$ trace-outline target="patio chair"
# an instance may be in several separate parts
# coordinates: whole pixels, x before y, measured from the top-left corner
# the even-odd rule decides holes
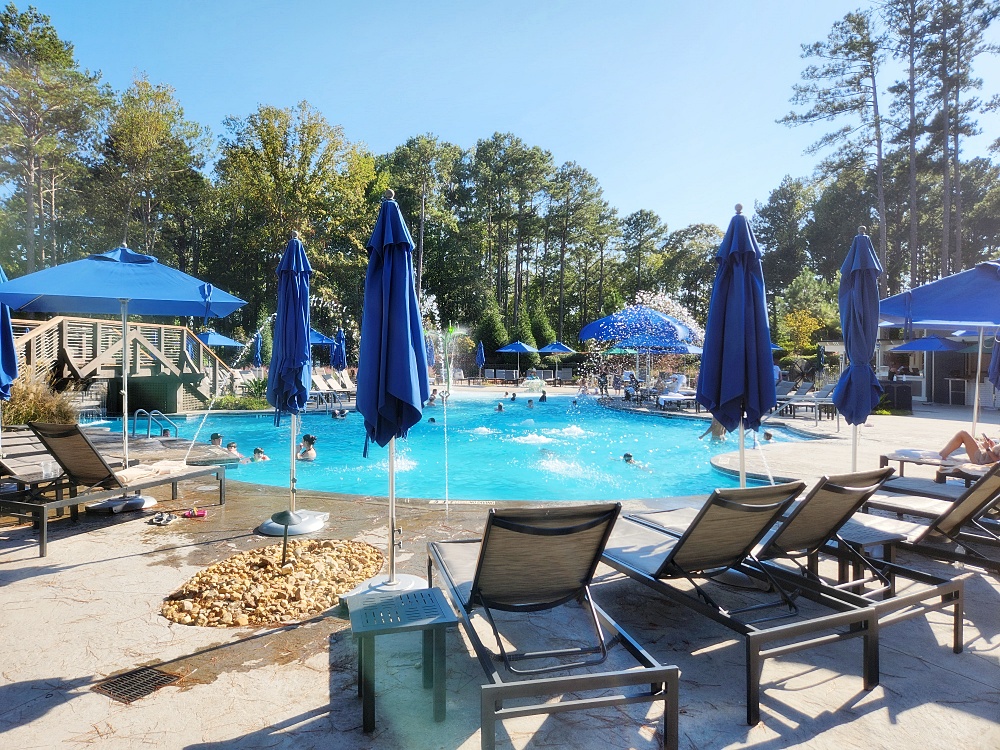
[[[779,415],[783,413],[794,417],[797,406],[805,401],[806,397],[813,389],[815,383],[808,381],[802,381],[794,391],[791,391],[782,397],[778,397],[776,406],[772,413]]]
[[[1000,464],[996,464],[978,481],[952,501],[923,497],[876,494],[865,503],[864,511],[876,510],[896,514],[897,518],[872,515],[868,512],[855,514],[841,530],[840,536],[846,543],[862,548],[875,544],[883,547],[885,557],[892,563],[896,547],[934,559],[971,564],[1000,574],[1000,536],[983,523],[983,517],[998,507],[1000,500]],[[903,520],[904,515],[925,519],[926,523]]]
[[[935,611],[952,609],[953,629],[953,652],[960,653],[963,648],[963,581],[931,575],[886,561],[865,556],[838,536],[838,532],[879,489],[892,472],[891,467],[877,470],[823,477],[803,500],[765,536],[756,557],[773,575],[789,587],[796,587],[805,580],[830,584],[834,588],[851,592],[870,600],[878,615],[878,625],[882,627]],[[827,581],[819,576],[819,557],[822,552],[837,557],[838,569],[836,581]],[[896,593],[899,579],[911,582],[903,594]],[[775,561],[789,561],[795,569],[778,566]]]
[[[659,665],[592,600],[589,588],[602,551],[621,508],[619,503],[569,507],[490,510],[482,539],[436,542],[428,544],[428,581],[432,581],[435,568],[440,573],[446,593],[460,615],[465,632],[490,682],[482,688],[482,747],[495,747],[495,721],[519,716],[552,714],[570,710],[664,700],[664,745],[669,748],[678,747],[677,667]],[[509,650],[497,624],[495,612],[530,613],[551,610],[574,601],[584,604],[593,632],[585,641],[581,633],[559,633],[567,642],[563,647],[544,651]],[[595,666],[607,659],[609,643],[604,639],[606,630],[642,665],[641,669],[541,678],[540,674]],[[605,695],[558,702],[503,707],[506,700],[577,693],[643,685],[646,690],[636,695]],[[496,653],[483,642],[472,618],[480,610],[496,639]],[[501,661],[507,673],[532,678],[505,682],[496,662]],[[525,619],[520,624],[530,628],[531,623]]]
[[[865,598],[811,581],[801,584],[798,591],[788,592],[754,556],[752,551],[805,487],[801,481],[773,486],[715,490],[700,509],[682,513],[676,522],[652,523],[645,517],[627,517],[616,525],[601,561],[642,584],[740,634],[745,639],[746,659],[745,668],[747,723],[754,726],[760,721],[760,676],[764,659],[840,640],[861,637],[864,642],[863,674],[866,691],[878,684],[878,630],[876,613]],[[771,593],[768,599],[737,607],[725,606],[708,593],[707,582],[731,569],[744,574],[747,580],[763,583]],[[793,618],[800,613],[795,600],[801,596],[833,612],[768,626],[764,623]],[[753,599],[762,592],[747,589],[743,594]],[[674,585],[673,580],[689,583]]]
[[[48,451],[61,470],[60,478],[69,484],[65,492],[57,492],[55,498],[35,497],[18,504],[24,510],[33,510],[40,527],[40,557],[47,554],[47,529],[48,510],[70,507],[73,520],[77,520],[79,505],[87,506],[114,498],[121,498],[121,504],[112,504],[110,511],[120,510],[128,504],[127,494],[167,484],[171,485],[172,499],[177,500],[179,481],[214,475],[219,483],[219,505],[225,505],[225,469],[224,465],[188,466],[176,461],[162,461],[150,464],[130,462],[130,467],[117,469],[102,456],[84,432],[75,424],[52,424],[29,422],[28,426]]]

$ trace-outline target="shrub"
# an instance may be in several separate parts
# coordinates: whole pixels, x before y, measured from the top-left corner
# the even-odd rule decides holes
[[[50,387],[46,376],[36,373],[30,373],[20,377],[12,384],[10,401],[2,406],[2,425],[22,425],[30,421],[37,421],[66,424],[78,422],[78,414],[65,393],[58,393]]]
[[[216,398],[212,405],[212,409],[223,410],[263,410],[271,408],[266,399],[252,396],[237,396],[227,395]]]
[[[266,395],[267,380],[263,378],[255,378],[245,383],[243,387],[244,392],[244,396],[246,396],[258,399],[264,399]]]

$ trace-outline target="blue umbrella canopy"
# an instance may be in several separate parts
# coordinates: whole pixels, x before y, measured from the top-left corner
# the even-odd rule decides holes
[[[309,342],[311,345],[328,346],[333,346],[335,343],[335,339],[329,337],[314,329],[310,328],[309,331]]]
[[[486,362],[484,346],[482,341],[480,341],[477,346],[476,353],[476,364],[478,368],[482,369],[485,365]]]
[[[764,414],[776,404],[771,345],[760,251],[748,222],[739,205],[717,253],[718,266],[709,307],[701,369],[698,380],[696,397],[728,431],[735,430],[743,421],[744,428],[757,429]]]
[[[197,334],[197,338],[209,347],[243,347],[242,343],[224,335],[218,333],[212,330],[208,330]]]
[[[423,403],[429,398],[426,354],[422,324],[415,291],[412,261],[413,243],[396,202],[388,197],[382,202],[374,231],[367,245],[369,256],[365,285],[361,343],[357,382],[357,408],[364,418],[366,433],[366,453],[369,439],[384,447],[393,437],[405,437],[409,429],[421,419]]]
[[[682,354],[695,353],[701,353],[701,348],[675,338],[670,332],[666,331],[658,333],[633,335],[619,341],[617,345],[623,348],[656,351],[662,351],[662,353],[678,353]]]
[[[946,351],[961,351],[967,347],[964,343],[953,341],[949,339],[937,336],[930,336],[928,337],[918,338],[891,349],[891,351],[904,352],[923,351],[927,352]],[[974,350],[978,350],[977,346]]]
[[[18,363],[11,322],[10,308],[4,304],[0,304],[0,400],[9,401],[11,397],[11,386],[18,376]],[[2,268],[0,268],[0,284],[6,284],[8,280]]]
[[[579,339],[583,341],[590,339],[605,341],[618,341],[633,335],[650,334],[672,336],[677,340],[686,340],[690,338],[690,330],[678,320],[657,310],[641,305],[631,305],[618,312],[587,324],[580,332]]]
[[[878,277],[883,271],[869,236],[860,230],[853,240],[841,269],[841,277],[838,297],[845,352],[849,362],[832,394],[832,400],[849,425],[863,424],[877,405],[883,392],[870,363],[877,343],[879,315]]]
[[[259,330],[254,337],[253,343],[252,366],[255,368],[260,368],[263,366],[262,357],[262,335]]]
[[[515,341],[497,350],[498,353],[538,353],[539,350],[520,341]]]
[[[345,370],[347,366],[346,355],[346,341],[343,329],[338,328],[334,344],[331,355],[331,365],[335,370],[340,371]]]
[[[294,235],[289,241],[276,272],[278,276],[278,298],[272,350],[266,393],[268,403],[276,409],[276,421],[282,412],[297,414],[305,410],[311,386],[310,318],[309,305],[309,286],[312,270],[301,241]]]
[[[9,305],[13,311],[91,314],[119,314],[122,300],[128,300],[128,314],[139,315],[224,317],[245,305],[244,301],[182,272],[162,264],[154,257],[137,253],[123,247],[112,251],[38,271],[7,282],[0,290],[0,302]]]
[[[537,349],[539,353],[548,354],[573,354],[577,352],[562,342],[556,341]]]

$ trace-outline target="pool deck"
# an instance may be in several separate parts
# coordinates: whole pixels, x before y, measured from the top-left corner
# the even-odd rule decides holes
[[[162,599],[207,565],[241,551],[275,542],[252,531],[261,521],[287,505],[286,490],[230,482],[226,507],[212,506],[212,484],[182,484],[182,498],[172,505],[168,490],[152,492],[162,501],[156,510],[178,510],[196,503],[209,509],[206,519],[182,519],[162,528],[148,524],[152,511],[52,523],[48,557],[37,558],[37,538],[30,527],[0,522],[0,746],[26,749],[75,748],[479,748],[479,667],[459,632],[448,633],[446,722],[431,721],[431,692],[421,689],[419,636],[411,634],[379,639],[377,661],[377,732],[365,736],[356,685],[356,652],[344,610],[337,608],[308,621],[283,627],[211,629],[172,624],[159,615]],[[601,566],[594,597],[662,663],[681,666],[680,737],[683,748],[1000,748],[1000,579],[973,567],[960,568],[903,555],[904,561],[943,575],[966,577],[965,650],[953,655],[947,617],[937,612],[881,631],[881,685],[867,692],[862,689],[859,648],[851,641],[766,661],[762,677],[761,724],[744,725],[741,646],[726,629],[651,594]],[[632,708],[509,721],[496,733],[499,748],[643,748],[659,746],[658,711]],[[851,427],[806,417],[787,421],[825,438],[817,441],[775,442],[747,455],[751,473],[806,479],[850,470]],[[879,455],[895,448],[937,448],[957,430],[970,428],[971,408],[917,405],[914,416],[877,416],[860,430],[859,468],[877,467]],[[398,507],[405,545],[397,558],[401,572],[424,576],[427,541],[476,536],[487,513],[483,505],[403,503]],[[362,539],[384,549],[387,532],[385,500],[299,492],[299,507],[329,511],[330,521],[316,537]],[[181,676],[180,681],[126,706],[90,690],[100,680],[147,664]],[[179,449],[179,443],[136,440],[135,455],[163,455]],[[978,431],[996,434],[1000,412],[986,408]],[[535,618],[543,629],[567,628],[568,613]],[[667,498],[646,503],[629,502],[629,508],[696,502]],[[724,454],[718,462],[732,470],[736,454]],[[930,467],[915,467],[906,474],[931,476]],[[611,667],[629,666],[615,655]]]

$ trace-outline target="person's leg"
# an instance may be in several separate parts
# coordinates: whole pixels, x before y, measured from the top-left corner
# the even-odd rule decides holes
[[[971,434],[963,430],[957,433],[946,445],[940,452],[941,458],[946,458],[960,446],[964,446],[965,449],[972,461],[977,461],[980,451],[980,447]]]

